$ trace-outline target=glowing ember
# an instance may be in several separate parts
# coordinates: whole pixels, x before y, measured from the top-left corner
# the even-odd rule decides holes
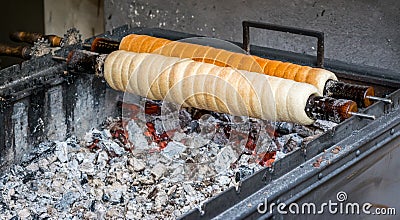
[[[276,151],[274,151],[270,152],[262,153],[258,155],[261,159],[258,163],[263,166],[268,167],[272,167],[273,162],[275,161],[276,155]]]

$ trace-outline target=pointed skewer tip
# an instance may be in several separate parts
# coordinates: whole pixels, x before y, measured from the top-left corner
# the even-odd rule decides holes
[[[377,101],[382,101],[389,104],[392,104],[392,100],[390,99],[380,97],[372,96],[366,96],[366,98]]]
[[[350,112],[351,115],[356,116],[363,118],[374,120],[376,119],[375,115],[366,114],[362,113],[354,112]]]

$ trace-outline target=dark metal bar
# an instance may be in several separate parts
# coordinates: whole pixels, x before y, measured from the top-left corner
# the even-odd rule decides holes
[[[258,28],[261,29],[270,30],[289,33],[301,35],[306,36],[315,37],[318,39],[317,46],[317,67],[323,67],[324,63],[324,33],[322,32],[304,29],[296,28],[285,26],[266,23],[250,21],[244,21],[242,22],[243,30],[243,49],[247,51],[248,52],[250,52],[250,27]]]
[[[33,146],[45,140],[45,128],[46,122],[48,119],[45,113],[46,113],[44,108],[46,100],[46,88],[42,88],[44,89],[38,89],[38,91],[33,91],[32,95],[28,97],[29,99],[28,117],[29,131],[29,139],[28,143]]]
[[[75,127],[73,126],[73,122],[75,119],[75,112],[74,114],[76,104],[77,96],[77,92],[78,92],[76,83],[75,83],[77,79],[76,77],[72,75],[73,76],[68,76],[66,80],[67,80],[68,83],[62,85],[62,96],[63,100],[62,101],[63,109],[65,112],[65,119],[64,117],[66,128],[66,132],[67,136],[70,136],[75,131]]]
[[[13,162],[14,152],[14,133],[12,121],[13,109],[13,104],[4,101],[0,101],[0,125],[2,129],[0,131],[0,172],[5,171],[3,170]]]

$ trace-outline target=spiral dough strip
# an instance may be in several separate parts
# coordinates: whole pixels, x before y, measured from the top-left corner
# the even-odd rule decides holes
[[[190,58],[196,61],[211,63],[223,67],[228,66],[242,70],[253,72],[263,73],[268,75],[293,80],[299,82],[307,83],[315,86],[322,95],[325,85],[328,80],[337,80],[335,74],[327,70],[294,64],[286,62],[265,59],[260,57],[237,53],[211,47],[175,41],[143,35],[130,34],[124,37],[119,45],[119,49],[129,51],[140,53],[152,53],[181,58]]]
[[[120,50],[107,55],[104,65],[104,76],[109,85],[114,89],[135,94],[155,100],[164,100],[187,106],[240,116],[247,116],[269,120],[287,121],[302,124],[310,124],[315,122],[307,116],[305,110],[306,103],[309,97],[314,94],[319,94],[317,89],[311,85],[284,79],[226,67],[221,67],[211,64],[185,59],[154,54],[129,52]]]

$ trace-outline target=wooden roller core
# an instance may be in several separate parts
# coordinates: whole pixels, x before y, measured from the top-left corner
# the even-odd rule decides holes
[[[144,35],[131,34],[123,38],[119,45],[119,49],[129,51],[144,53],[152,53],[183,58],[190,58],[199,61],[214,64],[220,66],[228,66],[247,71],[263,73],[272,76],[293,80],[310,84],[315,86],[322,95],[325,85],[328,80],[338,80],[334,73],[323,69],[307,67],[285,62],[270,60],[254,56],[247,55],[195,44],[168,40]]]
[[[318,91],[314,86],[307,84],[284,79],[227,67],[222,67],[189,59],[182,59],[174,57],[168,57],[156,54],[130,52],[119,50],[108,55],[104,64],[104,76],[109,85],[114,89],[135,94],[155,100],[164,100],[176,103],[186,107],[193,107],[218,112],[241,116],[247,116],[269,120],[287,121],[302,124],[311,124],[315,121],[308,117],[305,111],[307,100],[312,95],[319,95]]]

